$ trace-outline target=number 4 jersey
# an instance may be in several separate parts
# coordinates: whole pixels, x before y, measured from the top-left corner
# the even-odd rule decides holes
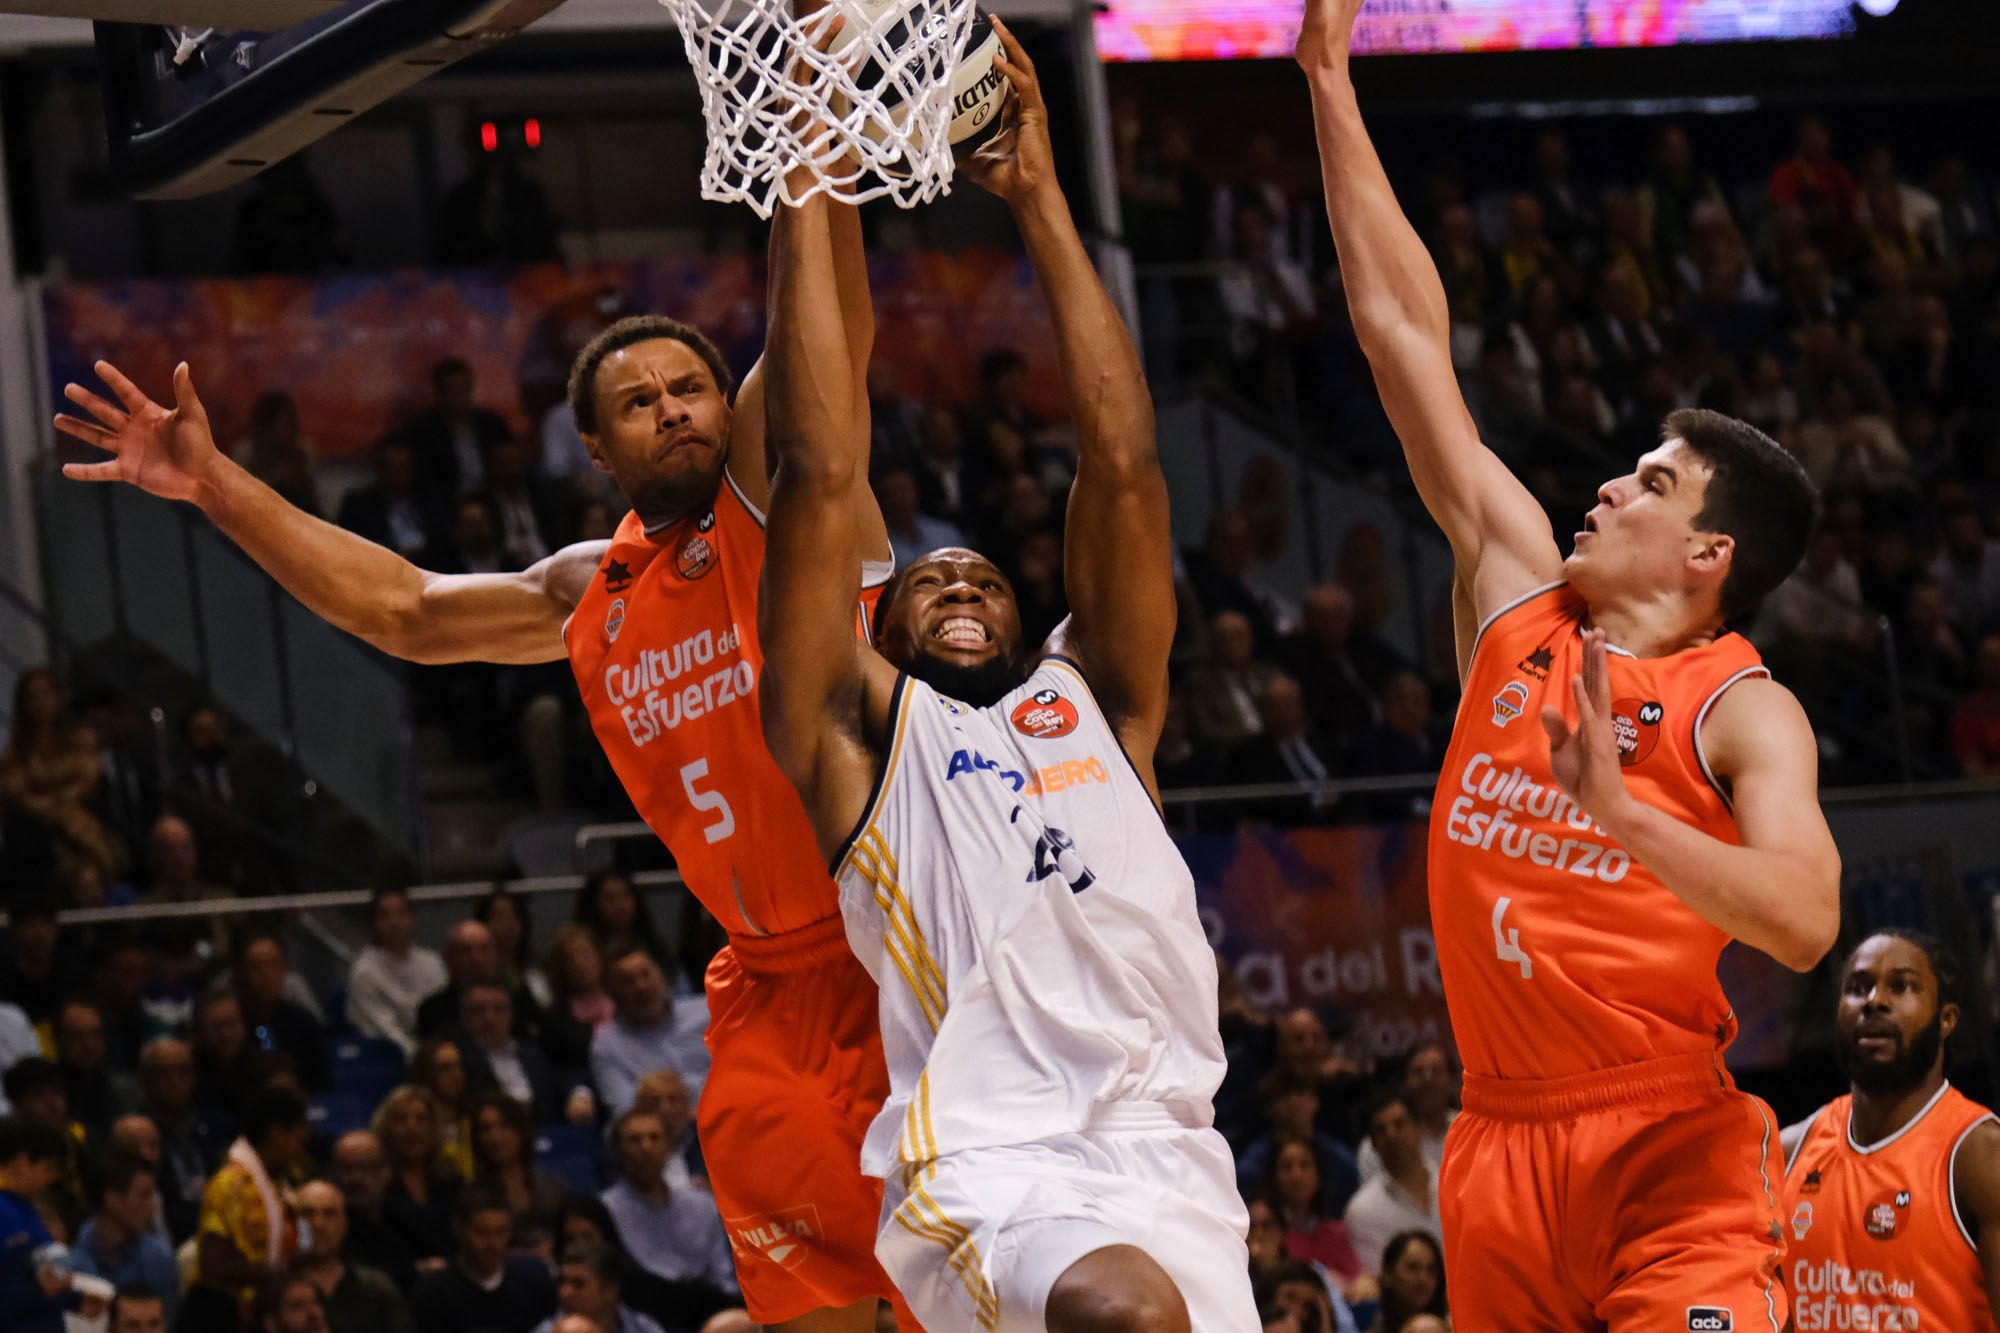
[[[1574,719],[1571,680],[1582,671],[1584,604],[1565,584],[1538,590],[1488,619],[1470,657],[1464,690],[1431,816],[1428,864],[1432,917],[1452,1027],[1468,1072],[1489,1077],[1547,1079],[1727,1046],[1737,1028],[1715,971],[1728,936],[1699,917],[1563,793],[1552,774],[1540,709],[1553,705]],[[1637,659],[1613,647],[1608,661],[1615,728],[1625,783],[1635,798],[1729,844],[1740,842],[1728,803],[1702,752],[1699,729],[1722,692],[1748,676],[1767,674],[1755,650],[1742,637],[1728,633],[1708,644],[1660,659]]]
[[[761,515],[726,478],[712,507],[648,534],[635,513],[625,516],[593,581],[564,628],[571,665],[599,742],[641,817],[669,848],[689,888],[733,936],[781,935],[835,915],[837,900],[802,804],[763,743],[757,692],[763,658],[755,633],[765,539]]]
[[[1196,911],[1192,876],[1075,664],[1051,656],[999,703],[983,709],[960,703],[907,676],[899,679],[891,711],[891,743],[866,812],[835,869],[849,942],[881,987],[881,1023],[892,1093],[865,1140],[862,1168],[876,1177],[969,1148],[1019,1144],[1104,1126],[1124,1113],[1207,1127],[1225,1062],[1218,1031],[1216,966]]]

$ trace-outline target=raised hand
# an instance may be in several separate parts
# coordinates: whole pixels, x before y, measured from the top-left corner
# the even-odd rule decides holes
[[[1320,70],[1345,70],[1354,25],[1364,0],[1306,0],[1300,32],[1295,48],[1295,59],[1309,73]]]
[[[187,363],[178,364],[173,375],[175,406],[170,410],[153,401],[112,364],[99,360],[93,368],[119,401],[115,405],[79,384],[66,384],[64,397],[89,413],[94,421],[60,413],[53,421],[59,431],[114,456],[101,462],[64,464],[63,475],[69,479],[94,482],[121,481],[168,500],[196,501],[210,471],[224,460],[214,441],[204,407],[194,389]]]
[[[982,187],[1011,204],[1026,198],[1037,189],[1056,181],[1046,107],[1034,67],[1019,42],[1001,20],[991,19],[1003,49],[995,58],[995,67],[1010,81],[1012,92],[1002,108],[1002,128],[960,165],[962,171]]]
[[[1584,634],[1584,671],[1572,678],[1571,687],[1578,718],[1573,728],[1558,708],[1546,704],[1541,711],[1541,722],[1549,739],[1552,772],[1561,787],[1601,826],[1609,829],[1630,797],[1623,780],[1613,719],[1609,680],[1606,635],[1599,629]]]

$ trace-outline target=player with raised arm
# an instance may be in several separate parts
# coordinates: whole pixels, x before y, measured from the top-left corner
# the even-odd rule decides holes
[[[1961,1018],[1958,967],[1943,943],[1927,935],[1892,928],[1869,936],[1853,951],[1842,970],[1836,1021],[1836,1053],[1851,1089],[1783,1133],[1786,1173],[1782,1200],[1790,1244],[1786,1267],[1798,1330],[1897,1329],[1994,1333],[2000,1308],[2000,1125],[1991,1111],[1954,1089],[1945,1075],[1947,1045]]]
[[[1212,1096],[1223,1071],[1213,960],[1195,910],[1192,880],[1155,807],[1151,760],[1166,709],[1168,652],[1175,622],[1167,493],[1155,451],[1151,405],[1132,341],[1093,271],[1054,176],[1043,99],[1022,48],[1002,27],[1003,69],[1017,95],[1010,122],[966,169],[1012,208],[1050,308],[1078,437],[1078,471],[1069,502],[1064,580],[1073,615],[1041,646],[1025,644],[1009,583],[987,559],[961,548],[933,552],[900,573],[878,612],[878,650],[855,640],[843,610],[865,551],[856,500],[867,488],[865,392],[836,354],[844,340],[829,271],[824,201],[779,210],[772,272],[769,412],[776,458],[762,616],[765,725],[774,756],[798,789],[840,886],[850,942],[879,982],[892,1092],[865,1141],[864,1168],[887,1182],[878,1256],[928,1328],[1248,1333],[1258,1328],[1229,1150],[1212,1127]]]
[[[217,450],[186,364],[175,370],[172,409],[153,402],[110,364],[96,366],[117,403],[72,383],[65,394],[92,417],[58,416],[60,429],[115,456],[64,468],[76,480],[128,482],[160,497],[191,502],[312,612],[392,655],[416,662],[536,663],[568,656],[600,742],[642,816],[670,849],[689,888],[730,934],[706,975],[713,1066],[699,1109],[699,1134],[749,1310],[759,1322],[811,1333],[866,1333],[890,1287],[871,1252],[882,1189],[857,1170],[862,1136],[887,1091],[872,982],[847,949],[832,883],[796,796],[764,747],[758,713],[757,603],[768,493],[761,367],[752,370],[731,404],[731,376],[715,346],[695,329],[662,317],[617,322],[581,351],[570,374],[569,401],[594,463],[615,480],[632,507],[611,540],[571,545],[520,574],[446,576],[423,571],[394,553],[297,510]],[[848,205],[827,210],[845,341],[838,349],[841,373],[864,374],[874,334],[858,217]],[[865,490],[852,497],[858,541],[872,559],[887,560],[887,536]],[[852,635],[865,575],[858,564],[839,599]],[[869,566],[869,583],[887,577],[885,564]]]
[[[1817,802],[1816,742],[1802,708],[1726,625],[1784,579],[1800,559],[1817,510],[1811,482],[1781,446],[1747,425],[1712,412],[1675,412],[1631,473],[1604,482],[1566,560],[1539,505],[1478,438],[1450,363],[1446,298],[1433,261],[1401,212],[1361,120],[1348,63],[1358,0],[1308,0],[1296,54],[1310,84],[1326,197],[1355,329],[1420,494],[1455,553],[1454,612],[1464,693],[1430,821],[1429,878],[1442,981],[1466,1073],[1462,1114],[1449,1136],[1439,1190],[1455,1327],[1461,1330],[1783,1328],[1777,1138],[1767,1106],[1735,1089],[1721,1057],[1737,1025],[1715,974],[1721,949],[1734,938],[1802,971],[1815,965],[1837,936],[1839,860]]]

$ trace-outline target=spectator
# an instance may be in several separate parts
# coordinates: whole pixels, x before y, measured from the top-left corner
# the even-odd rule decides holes
[[[968,521],[972,502],[985,485],[965,453],[965,431],[959,416],[947,408],[933,405],[924,411],[913,466],[920,491],[920,511],[961,527]]]
[[[443,957],[449,984],[427,997],[418,1008],[417,1030],[420,1037],[429,1038],[459,1021],[463,988],[471,983],[502,980],[504,964],[494,935],[484,923],[475,920],[459,922],[448,935]],[[511,988],[515,1036],[531,1036],[538,1007],[526,990],[516,985]]]
[[[258,767],[233,746],[227,722],[219,709],[203,704],[189,711],[181,729],[186,761],[176,776],[172,796],[176,811],[189,821],[199,850],[199,873],[203,881],[250,892],[273,892],[289,887],[289,868],[275,848],[274,836],[289,818],[277,795],[286,784],[280,775]]]
[[[1858,240],[1858,222],[1861,204],[1858,188],[1850,171],[1832,157],[1830,137],[1823,122],[1816,117],[1806,117],[1799,125],[1796,155],[1777,166],[1770,184],[1771,201],[1781,209],[1799,209],[1816,242],[1837,257],[1849,256]]]
[[[1371,632],[1356,630],[1354,595],[1340,584],[1328,583],[1308,588],[1302,600],[1302,620],[1298,629],[1282,641],[1278,659],[1305,688],[1305,703],[1311,723],[1323,737],[1338,743],[1353,738],[1376,720],[1376,690],[1402,664],[1400,656]]]
[[[111,928],[100,931],[92,994],[103,1023],[106,1067],[125,1075],[136,1068],[138,1053],[155,1031],[182,1027],[191,1011],[191,996],[174,990],[155,995],[150,1005],[148,993],[158,969],[156,951],[148,938],[130,930]]]
[[[93,1214],[80,1230],[71,1257],[75,1270],[99,1277],[119,1287],[142,1282],[161,1297],[170,1322],[178,1305],[180,1280],[172,1248],[152,1229],[160,1199],[153,1170],[138,1155],[114,1151],[94,1166],[90,1201]]]
[[[150,725],[130,695],[109,687],[78,695],[77,706],[81,718],[98,740],[101,772],[98,813],[124,846],[135,851],[143,850],[147,831],[162,812],[162,771],[157,741]],[[134,881],[143,877],[136,862],[132,868]]]
[[[1306,716],[1305,698],[1297,681],[1286,675],[1273,676],[1256,699],[1260,733],[1239,744],[1229,755],[1229,780],[1240,783],[1298,782],[1315,789],[1310,795],[1252,802],[1245,810],[1246,817],[1270,819],[1282,824],[1310,820],[1332,809],[1340,798],[1336,793],[1316,790],[1334,775],[1333,747],[1313,732]]]
[[[1187,688],[1190,726],[1198,739],[1224,750],[1261,733],[1263,722],[1257,703],[1267,686],[1279,675],[1277,668],[1256,658],[1256,640],[1250,619],[1238,611],[1225,611],[1215,615],[1210,624],[1211,660],[1191,674]]]
[[[1691,142],[1682,126],[1669,124],[1659,134],[1652,176],[1641,188],[1638,202],[1644,218],[1644,232],[1650,245],[1661,253],[1674,254],[1685,248],[1694,211],[1700,205],[1721,203],[1723,196],[1720,184],[1695,163]]]
[[[250,1308],[260,1287],[285,1269],[297,1252],[299,1241],[295,1204],[289,1184],[293,1172],[304,1160],[311,1132],[304,1097],[283,1086],[265,1086],[248,1097],[239,1125],[241,1132],[204,1194],[199,1221],[195,1272],[187,1296],[186,1316],[192,1327],[223,1327],[238,1321]]]
[[[668,1151],[665,1129],[658,1115],[634,1110],[621,1115],[614,1124],[613,1138],[620,1179],[602,1197],[625,1248],[642,1267],[663,1280],[704,1284],[718,1292],[733,1295],[737,1287],[730,1245],[713,1198],[701,1190],[673,1190],[665,1181]]]
[[[312,177],[305,153],[277,160],[257,175],[236,209],[227,265],[232,274],[315,273],[344,264],[350,258],[341,239],[341,223],[333,204]]]
[[[542,1047],[560,1070],[575,1070],[588,1068],[589,1046],[596,1031],[611,1020],[615,1008],[604,986],[604,957],[591,931],[572,921],[558,928],[551,941],[544,970],[551,988],[551,1003],[544,1011],[541,1034]]]
[[[1154,765],[1156,779],[1162,792],[1220,785],[1226,776],[1221,758],[1209,746],[1197,744],[1190,732],[1186,691],[1177,688],[1170,695],[1159,741],[1155,748]]]
[[[1311,281],[1302,265],[1288,255],[1282,239],[1274,236],[1275,218],[1261,202],[1247,199],[1237,205],[1226,233],[1229,239],[1225,265],[1219,270],[1213,300],[1226,321],[1225,343],[1230,363],[1230,380],[1238,395],[1267,408],[1283,408],[1295,402],[1296,388],[1288,379],[1296,343],[1318,316]]]
[[[45,668],[29,668],[18,675],[13,700],[12,729],[0,754],[0,811],[7,812],[6,840],[10,847],[18,840],[47,845],[52,868],[83,860],[112,875],[124,865],[127,854],[94,810],[102,773],[96,737],[74,718],[53,673]]]
[[[180,815],[169,813],[156,820],[147,836],[147,862],[153,876],[134,901],[141,906],[178,905],[232,900],[236,894],[201,877],[201,849],[194,827]],[[161,921],[155,927],[157,937],[167,957],[169,970],[177,975],[190,975],[205,963],[227,958],[230,945],[225,919],[214,916],[205,922],[195,918]]]
[[[390,1177],[382,1200],[383,1225],[401,1240],[419,1269],[426,1261],[452,1252],[452,1216],[466,1176],[451,1164],[442,1151],[439,1108],[434,1098],[422,1088],[406,1084],[392,1091],[374,1113],[371,1129],[381,1149]]]
[[[409,1303],[420,1333],[528,1333],[556,1310],[556,1288],[542,1260],[507,1253],[514,1220],[504,1196],[474,1185],[463,1192],[452,1215],[456,1246],[450,1264],[419,1279]]]
[[[451,510],[452,518],[441,539],[421,562],[435,572],[445,574],[512,573],[522,568],[500,543],[499,519],[492,503],[482,495],[468,495],[457,500]]]
[[[583,1317],[598,1333],[663,1333],[661,1325],[650,1317],[622,1305],[622,1270],[615,1252],[594,1246],[575,1246],[566,1251],[557,1267],[557,1302],[561,1315]],[[554,1333],[557,1321],[553,1317],[537,1327],[537,1333]]]
[[[251,1043],[241,1003],[233,991],[219,990],[202,993],[195,999],[193,1018],[196,1106],[223,1123],[234,1124],[249,1093],[257,1086],[259,1049]]]
[[[119,1290],[112,1299],[107,1315],[106,1333],[168,1333],[167,1305],[161,1294],[142,1284],[131,1284]]]
[[[159,1184],[168,1232],[177,1245],[194,1235],[201,1200],[210,1178],[227,1149],[229,1134],[217,1118],[196,1105],[195,1057],[190,1046],[176,1037],[155,1038],[140,1053],[139,1078],[142,1095],[140,1107],[156,1128],[160,1142]]]
[[[1321,1211],[1324,1189],[1313,1147],[1306,1141],[1292,1140],[1277,1145],[1265,1196],[1286,1227],[1286,1251],[1292,1258],[1314,1263],[1347,1284],[1355,1283],[1366,1272],[1353,1247],[1342,1220]]]
[[[1271,1163],[1278,1149],[1286,1142],[1305,1142],[1315,1155],[1322,1191],[1318,1209],[1324,1216],[1342,1215],[1360,1183],[1355,1156],[1347,1146],[1318,1128],[1320,1097],[1316,1086],[1274,1071],[1263,1079],[1259,1089],[1269,1133],[1244,1149],[1237,1162],[1238,1189],[1247,1199],[1261,1196],[1266,1190]]]
[[[1928,572],[1940,584],[1948,603],[1951,622],[1963,635],[1972,636],[2000,626],[2000,539],[1991,538],[1977,510],[1967,505],[1944,515],[1941,526],[1942,546]]]
[[[346,1201],[338,1188],[328,1181],[316,1180],[299,1187],[297,1209],[307,1240],[297,1262],[297,1272],[308,1278],[319,1295],[329,1333],[412,1333],[413,1325],[404,1298],[388,1275],[380,1269],[352,1260],[347,1253],[348,1221]]]
[[[59,1008],[55,1026],[56,1047],[64,1079],[69,1115],[83,1126],[91,1141],[102,1140],[113,1120],[137,1104],[137,1093],[130,1081],[106,1068],[107,1049],[103,1014],[92,1000],[72,997]]]
[[[1355,739],[1351,752],[1351,771],[1357,776],[1384,776],[1433,773],[1439,768],[1447,741],[1431,710],[1430,685],[1416,672],[1402,669],[1390,677],[1381,690],[1381,721]],[[1415,794],[1384,794],[1363,803],[1372,818],[1387,820],[1422,817],[1429,813],[1429,786]]]
[[[498,980],[471,984],[461,990],[461,1029],[465,1038],[460,1051],[465,1064],[467,1091],[474,1094],[494,1088],[531,1108],[536,1123],[553,1123],[566,1116],[573,1123],[589,1124],[594,1118],[594,1103],[587,1089],[570,1087],[562,1081],[539,1046],[513,1038],[512,1003],[507,990]]]
[[[103,1301],[83,1298],[70,1291],[70,1275],[57,1264],[59,1250],[36,1205],[59,1177],[68,1146],[60,1130],[16,1116],[0,1117],[0,1310],[5,1312],[10,1333],[63,1333],[65,1308],[93,1319],[102,1309]]]
[[[920,507],[920,493],[916,474],[907,466],[890,466],[879,471],[874,478],[874,489],[888,531],[895,565],[905,569],[932,550],[966,546],[965,534],[952,522],[923,513]]]
[[[1824,379],[1817,408],[1799,426],[1797,448],[1799,461],[1822,492],[1851,489],[1878,492],[1896,489],[1908,481],[1909,461],[1889,421],[1878,413],[1859,410],[1855,388],[1846,376],[1836,373]]]
[[[330,1078],[330,1064],[321,1020],[286,997],[289,970],[285,946],[276,932],[254,931],[244,933],[236,952],[237,993],[252,1045],[263,1052],[281,1052],[295,1061],[305,1088],[316,1093],[327,1088]]]
[[[442,1148],[445,1158],[462,1178],[470,1179],[472,1167],[468,1072],[463,1048],[458,1041],[434,1037],[420,1044],[408,1067],[408,1081],[430,1093],[440,1116]]]
[[[706,1003],[699,995],[677,999],[668,992],[659,965],[643,951],[633,949],[612,961],[606,983],[615,1005],[615,1018],[596,1032],[591,1045],[591,1071],[602,1102],[612,1115],[620,1115],[630,1107],[638,1079],[665,1066],[682,1074],[697,1101],[709,1068],[709,1055],[703,1040],[708,1018]]]
[[[330,1172],[344,1199],[347,1228],[346,1253],[357,1261],[388,1273],[399,1292],[408,1290],[414,1282],[420,1264],[414,1251],[424,1243],[420,1236],[413,1242],[401,1232],[385,1205],[393,1175],[381,1141],[371,1130],[355,1130],[341,1136],[331,1152]],[[434,1266],[442,1264],[441,1257],[434,1257]]]
[[[980,390],[967,414],[967,432],[976,450],[991,454],[1007,452],[1009,445],[1002,437],[1010,437],[1014,446],[1026,449],[1048,423],[1028,404],[1028,374],[1026,360],[1010,349],[994,349],[982,356],[979,372]]]
[[[1299,1333],[1356,1333],[1357,1324],[1339,1288],[1339,1280],[1321,1268],[1303,1260],[1287,1259],[1267,1276],[1266,1306],[1284,1317],[1289,1317]]]
[[[318,453],[313,443],[302,431],[297,404],[290,394],[280,391],[268,391],[255,398],[250,411],[249,433],[228,452],[232,459],[293,506],[316,518],[321,512],[313,471]]]
[[[443,528],[434,499],[420,496],[416,488],[416,464],[410,447],[399,438],[391,437],[378,442],[373,451],[374,482],[351,491],[343,498],[338,517],[339,526],[402,555],[407,560],[418,561],[434,546]]]
[[[1383,1333],[1446,1333],[1448,1312],[1445,1272],[1440,1245],[1431,1229],[1402,1232],[1391,1239],[1385,1247],[1380,1278],[1380,1303],[1375,1329]]]
[[[474,1162],[474,1183],[502,1195],[515,1216],[512,1247],[517,1251],[547,1254],[553,1249],[556,1220],[569,1189],[561,1179],[533,1167],[537,1143],[534,1126],[523,1104],[496,1088],[477,1094],[472,1103]]]
[[[1251,575],[1257,549],[1247,520],[1238,509],[1222,509],[1210,521],[1203,550],[1185,552],[1188,574],[1204,612],[1211,620],[1222,613],[1235,612],[1245,617],[1251,628],[1255,650],[1260,653],[1275,652],[1282,631],[1292,618],[1282,600],[1259,584]]]
[[[670,954],[629,874],[613,869],[594,872],[586,878],[573,911],[573,920],[592,932],[607,963],[635,949],[641,949],[664,966]]]
[[[349,973],[346,1012],[348,1020],[362,1035],[394,1041],[408,1058],[417,1045],[418,1009],[425,998],[446,988],[451,982],[442,959],[435,951],[414,943],[414,916],[406,890],[388,889],[375,892],[370,907],[370,942],[356,958]]]
[[[415,465],[415,493],[424,505],[447,506],[480,490],[485,482],[484,453],[487,446],[512,437],[512,433],[501,416],[476,404],[473,367],[461,358],[451,357],[437,363],[432,370],[433,405],[406,422],[399,435],[410,451]]]
[[[1348,1114],[1361,1092],[1365,1070],[1352,1056],[1332,1042],[1322,1018],[1310,1008],[1299,1007],[1281,1016],[1274,1025],[1276,1069],[1292,1082],[1316,1087],[1320,1093],[1319,1126],[1330,1134],[1338,1134],[1350,1123]]]
[[[23,1060],[41,1055],[42,1047],[33,1024],[25,1012],[17,1005],[0,1000],[0,1075]],[[4,1094],[0,1092],[0,1116],[11,1113],[11,1107]]]
[[[1953,715],[1951,727],[1952,749],[1962,775],[1968,778],[2000,778],[2000,632],[1984,635],[1976,647],[1976,684],[1974,690],[1961,700]]]
[[[499,544],[514,567],[525,569],[547,556],[553,548],[553,535],[561,530],[561,520],[550,512],[548,498],[531,483],[529,472],[530,457],[525,442],[511,436],[486,444],[484,456],[485,495],[497,518]]]
[[[1288,1261],[1284,1251],[1285,1227],[1261,1188],[1247,1196],[1248,1225],[1246,1239],[1253,1290],[1261,1293],[1265,1291],[1277,1269]]]
[[[260,1289],[253,1310],[252,1325],[262,1333],[329,1333],[329,1325],[319,1289],[301,1268],[278,1273]]]
[[[671,1068],[654,1071],[640,1079],[635,1090],[633,1109],[646,1111],[658,1116],[665,1134],[667,1155],[664,1177],[670,1188],[709,1187],[696,1133],[694,1100],[689,1092],[686,1080]]]
[[[531,923],[522,901],[503,886],[497,884],[475,903],[474,919],[487,927],[492,936],[499,965],[498,979],[514,994],[527,996],[534,1007],[519,1027],[530,1034],[538,1027],[540,1011],[547,1003],[550,993],[547,978],[541,973],[530,952]]]
[[[81,1169],[86,1147],[93,1147],[83,1126],[72,1118],[67,1104],[66,1081],[61,1066],[39,1056],[32,1056],[13,1065],[4,1075],[4,1091],[16,1117],[54,1129],[62,1136],[66,1146],[55,1181],[44,1189],[41,1198],[71,1230],[80,1222],[86,1201]]]
[[[162,1163],[162,1146],[158,1129],[148,1117],[137,1111],[119,1117],[113,1122],[103,1141],[103,1155],[107,1157],[121,1155],[134,1157],[143,1163],[155,1181],[154,1197],[155,1205],[147,1221],[147,1230],[164,1242],[170,1242],[171,1236],[166,1226],[163,1193],[159,1182]]]
[[[19,1006],[33,1023],[53,1023],[59,1004],[77,980],[74,953],[63,942],[54,899],[39,895],[25,895],[17,901],[10,901],[9,952],[0,959],[0,999]]]
[[[1441,1173],[1445,1140],[1449,1127],[1457,1117],[1461,1077],[1446,1045],[1433,1039],[1413,1046],[1406,1059],[1400,1090],[1420,1129],[1423,1157],[1434,1178]],[[1371,1139],[1365,1133],[1357,1157],[1361,1178],[1365,1181],[1383,1174],[1383,1164]]]
[[[523,168],[519,148],[507,142],[490,151],[467,151],[471,165],[466,178],[447,191],[436,230],[437,260],[444,264],[538,263],[558,259],[560,223],[550,206],[546,188]]]
[[[1573,262],[1597,226],[1594,207],[1586,193],[1571,177],[1571,156],[1568,140],[1558,131],[1546,131],[1536,136],[1534,153],[1536,176],[1533,194],[1543,213],[1549,238],[1559,253]]]
[[[1346,1206],[1345,1221],[1348,1237],[1366,1272],[1380,1273],[1389,1241],[1398,1234],[1416,1229],[1440,1238],[1437,1177],[1425,1159],[1422,1131],[1403,1092],[1393,1091],[1377,1097],[1363,1117],[1368,1139],[1384,1169],[1363,1183]]]

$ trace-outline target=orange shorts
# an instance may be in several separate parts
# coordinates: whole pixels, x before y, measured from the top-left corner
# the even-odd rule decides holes
[[[1466,1076],[1463,1111],[1448,1133],[1439,1187],[1451,1318],[1456,1333],[1654,1332],[1779,1333],[1788,1327],[1789,1301],[1779,1279],[1785,1246],[1774,1189],[1783,1177],[1777,1124],[1764,1102],[1736,1090],[1717,1056],[1702,1052],[1559,1080],[1504,1080]]]
[[[778,937],[735,939],[715,957],[706,974],[712,1065],[698,1109],[698,1131],[714,1194],[730,1239],[747,1310],[759,1324],[777,1324],[824,1307],[843,1307],[875,1295],[896,1301],[900,1328],[916,1329],[874,1255],[883,1185],[859,1169],[862,1138],[889,1090],[878,1024],[877,987],[851,953],[838,916]]]

